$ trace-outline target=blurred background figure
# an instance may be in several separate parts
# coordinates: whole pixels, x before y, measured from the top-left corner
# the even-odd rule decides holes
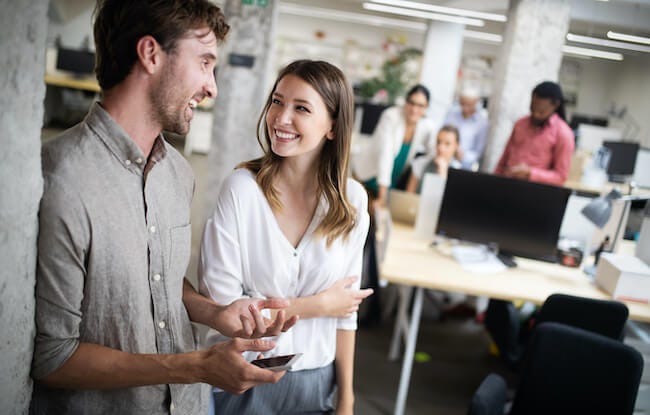
[[[436,138],[435,154],[415,158],[412,164],[412,171],[406,189],[407,191],[420,193],[422,179],[425,173],[433,173],[446,178],[448,169],[450,168],[461,168],[461,163],[458,158],[458,153],[460,149],[459,140],[459,132],[457,128],[451,125],[444,125],[439,131]]]
[[[569,175],[571,159],[575,145],[573,132],[566,122],[563,93],[560,87],[557,83],[546,81],[537,85],[532,92],[530,108],[530,114],[518,120],[515,124],[508,142],[495,170],[496,174],[537,182],[562,186]]]
[[[480,93],[478,88],[470,86],[464,86],[458,98],[458,105],[453,107],[447,114],[444,124],[454,126],[458,129],[460,141],[460,147],[458,151],[458,157],[464,169],[477,170],[486,144],[488,129],[488,118],[486,113],[480,104]]]
[[[433,121],[425,117],[430,98],[429,90],[425,86],[417,84],[409,90],[403,107],[397,106],[387,108],[382,114],[373,135],[372,140],[377,152],[376,165],[367,167],[373,171],[369,171],[361,177],[371,196],[375,197],[375,204],[380,207],[385,207],[388,189],[392,188],[405,189],[410,173],[410,165],[417,154],[423,155],[432,151],[432,138],[434,130]]]

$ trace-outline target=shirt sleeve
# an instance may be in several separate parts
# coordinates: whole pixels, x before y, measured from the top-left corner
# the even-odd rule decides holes
[[[558,135],[558,139],[553,149],[553,161],[551,169],[546,169],[531,167],[529,180],[533,181],[561,186],[563,185],[567,178],[569,173],[571,160],[574,148],[574,139],[572,131],[568,129],[560,129]]]
[[[237,225],[239,221],[236,214],[236,206],[235,189],[229,186],[227,180],[222,187],[214,212],[205,224],[199,256],[199,280],[200,292],[222,305],[227,305],[238,299],[246,296],[244,292],[242,261]]]
[[[498,162],[496,167],[494,173],[498,175],[502,175],[505,173],[505,169],[509,155],[510,150],[513,142],[513,138],[517,124],[516,123],[507,142],[501,157]]]
[[[391,183],[391,177],[395,155],[393,147],[394,138],[392,135],[394,131],[395,118],[393,109],[396,107],[392,107],[385,110],[381,115],[373,137],[373,144],[379,146],[378,159],[378,168],[377,181],[379,185],[389,187]]]
[[[40,205],[37,265],[36,304],[36,333],[32,366],[32,376],[36,379],[43,378],[63,365],[77,349],[79,342],[82,307],[86,269],[85,265],[90,243],[90,229],[84,207],[79,197],[70,186],[59,184],[55,178],[46,177],[44,192]]]
[[[355,196],[360,201],[354,206],[357,210],[357,223],[351,232],[349,237],[348,246],[349,247],[346,271],[343,277],[352,276],[357,276],[359,277],[352,287],[354,289],[359,289],[361,284],[362,273],[363,251],[369,227],[369,216],[367,208],[367,194],[358,182],[349,182],[354,184],[355,190]],[[337,329],[350,330],[356,330],[357,326],[357,315],[356,311],[353,315],[347,318],[341,318],[337,319]]]
[[[487,140],[488,129],[489,125],[486,120],[479,120],[480,125],[477,128],[475,138],[472,146],[469,150],[465,152],[463,161],[463,167],[470,168],[473,164],[479,160],[483,153]]]

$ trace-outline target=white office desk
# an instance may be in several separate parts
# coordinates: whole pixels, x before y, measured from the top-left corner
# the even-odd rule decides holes
[[[398,310],[389,358],[394,359],[398,358],[401,334],[405,334],[406,341],[399,388],[394,414],[400,415],[404,413],[422,307],[423,289],[431,289],[460,292],[467,294],[506,300],[522,300],[541,304],[554,292],[599,299],[612,299],[610,295],[600,289],[578,268],[571,268],[549,263],[521,258],[516,258],[518,266],[499,273],[491,274],[479,274],[465,271],[446,250],[430,246],[429,240],[416,239],[413,235],[413,228],[394,223],[389,239],[385,257],[381,267],[381,278],[390,282],[402,285]],[[641,321],[650,322],[650,305],[630,302],[625,302],[629,309],[631,319]],[[408,317],[409,292],[411,287],[415,288],[415,295],[409,324]]]

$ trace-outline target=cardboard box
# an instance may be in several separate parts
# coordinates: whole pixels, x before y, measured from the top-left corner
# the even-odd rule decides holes
[[[650,303],[650,267],[640,259],[634,256],[609,253],[602,253],[598,265],[595,279],[597,284],[613,296],[616,300],[622,300],[637,301],[646,303]]]

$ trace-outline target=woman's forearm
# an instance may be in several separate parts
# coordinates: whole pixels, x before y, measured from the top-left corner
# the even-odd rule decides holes
[[[354,358],[355,340],[356,332],[352,330],[342,330],[337,330],[335,363],[336,373],[336,379],[338,390],[338,401],[337,410],[341,410],[340,406],[344,406],[352,412],[354,401],[353,379],[354,365]]]

